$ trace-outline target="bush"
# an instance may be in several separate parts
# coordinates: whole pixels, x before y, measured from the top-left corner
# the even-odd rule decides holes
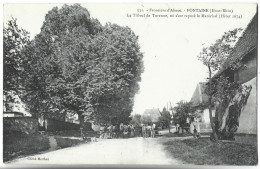
[[[20,156],[30,155],[41,152],[42,151],[44,151],[50,149],[48,136],[44,135],[29,135],[31,136],[25,135],[9,135],[3,137],[3,158],[4,162],[8,161]]]

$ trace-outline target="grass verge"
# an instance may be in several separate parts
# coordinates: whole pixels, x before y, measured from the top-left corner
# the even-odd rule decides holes
[[[37,154],[38,153],[49,150],[50,146],[49,139],[49,135],[54,136],[56,140],[57,144],[57,149],[70,147],[73,146],[86,142],[86,140],[84,141],[78,139],[64,138],[62,137],[80,137],[81,135],[80,131],[76,130],[78,131],[66,131],[54,132],[48,133],[44,135],[37,134],[31,135],[24,135],[20,134],[14,135],[4,135],[3,138],[3,161],[6,162],[14,159],[20,157]],[[97,137],[99,136],[96,132],[90,131],[84,131],[84,135],[88,137]]]
[[[212,142],[207,138],[192,139],[178,140],[173,140],[169,138],[165,138],[162,142],[166,149],[172,157],[180,160],[189,164],[202,165],[256,165],[258,161],[257,152],[257,148],[256,146],[239,143],[233,142],[222,142],[218,144]]]
[[[44,151],[49,149],[49,141],[48,136],[44,135],[33,135],[29,136],[25,135],[5,135],[3,138],[3,161],[5,162],[11,160],[20,156],[23,156],[30,155]]]
[[[163,136],[168,137],[182,137],[193,136],[193,134],[188,132],[183,133],[179,133],[179,134],[175,132],[173,133],[168,133]]]

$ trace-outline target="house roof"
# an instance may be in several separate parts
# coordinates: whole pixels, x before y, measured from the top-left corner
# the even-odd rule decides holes
[[[230,56],[232,58],[238,58],[242,59],[248,55],[245,54],[247,54],[254,49],[257,45],[258,35],[257,37],[258,29],[258,15],[257,12],[250,22],[244,32],[242,36],[238,41],[235,46],[233,51]]]
[[[20,115],[24,116],[24,114],[20,112],[4,112],[4,114],[13,114]]]
[[[190,101],[190,103],[191,101],[193,106],[197,106],[201,104],[206,103],[208,101],[208,97],[205,92],[206,84],[206,82],[202,82],[198,83],[194,92]]]
[[[217,76],[227,69],[228,68],[229,68],[230,63],[237,59],[241,60],[240,61],[248,56],[247,54],[257,47],[258,37],[258,13],[256,13],[247,26],[242,35],[237,42],[234,47],[233,51],[229,57],[226,61],[224,65],[224,69],[220,70],[215,76]]]

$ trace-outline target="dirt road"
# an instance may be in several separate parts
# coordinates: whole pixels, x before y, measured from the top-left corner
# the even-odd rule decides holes
[[[169,164],[176,165],[181,164],[181,162],[171,158],[166,153],[162,146],[158,143],[156,138],[144,138],[139,137],[139,138],[122,139],[100,140],[97,142],[88,143],[77,146],[50,152],[42,154],[18,159],[10,162],[10,163],[15,164],[22,164],[20,163],[29,164],[149,164]]]

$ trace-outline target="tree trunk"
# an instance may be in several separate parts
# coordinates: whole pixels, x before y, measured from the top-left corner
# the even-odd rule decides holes
[[[63,121],[66,122],[66,118],[67,112],[65,110],[63,113]]]
[[[80,127],[83,128],[84,118],[84,116],[82,116],[82,113],[78,113],[79,123],[80,121]]]
[[[218,137],[216,133],[216,128],[215,123],[212,116],[212,111],[211,106],[210,104],[208,108],[209,108],[210,123],[211,123],[213,137],[214,139],[215,140],[212,140],[217,142],[218,141]]]
[[[218,137],[216,133],[215,123],[213,119],[211,105],[212,97],[212,93],[211,82],[212,84],[211,80],[212,80],[211,78],[212,74],[210,66],[208,64],[209,74],[209,92],[208,105],[210,120],[211,125],[212,129],[212,133],[214,140],[211,141],[216,141],[216,142],[218,141]]]
[[[170,128],[170,122],[169,120],[168,125],[169,133],[171,133]]]

